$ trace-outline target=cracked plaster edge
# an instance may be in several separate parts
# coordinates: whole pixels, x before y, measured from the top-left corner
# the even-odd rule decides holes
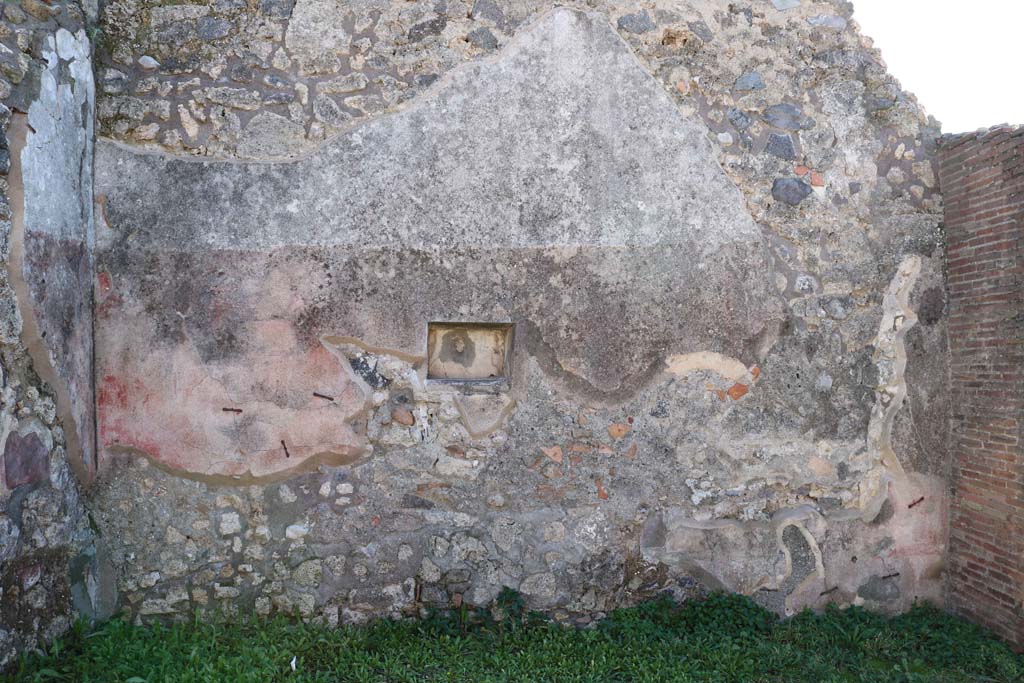
[[[7,268],[10,285],[14,292],[21,324],[20,338],[32,362],[33,369],[39,376],[56,394],[56,410],[58,418],[63,426],[68,463],[78,481],[83,484],[91,483],[96,474],[83,462],[84,449],[79,440],[76,420],[71,409],[72,402],[68,385],[58,374],[42,334],[31,303],[31,297],[24,273],[25,249],[25,191],[23,181],[22,151],[26,148],[31,130],[27,114],[13,111],[7,135],[11,161],[8,195],[11,214],[10,248]],[[95,436],[95,423],[92,430]]]
[[[252,473],[231,475],[196,472],[172,466],[155,458],[144,450],[135,447],[119,445],[112,445],[105,448],[106,453],[113,458],[132,458],[176,478],[198,482],[210,486],[238,488],[253,485],[270,485],[290,480],[298,476],[319,470],[322,467],[341,467],[358,465],[365,461],[371,452],[365,448],[353,448],[346,452],[323,451],[308,457],[291,468],[263,475],[253,475]]]
[[[897,269],[884,295],[882,305],[883,314],[874,343],[875,348],[874,361],[883,372],[886,364],[892,365],[890,376],[883,376],[876,391],[876,402],[868,425],[868,446],[877,456],[892,478],[893,484],[902,489],[908,484],[908,477],[892,444],[892,429],[895,418],[905,402],[908,390],[905,375],[907,360],[905,336],[919,319],[909,303],[909,298],[920,274],[922,266],[921,256],[911,255],[904,258]]]

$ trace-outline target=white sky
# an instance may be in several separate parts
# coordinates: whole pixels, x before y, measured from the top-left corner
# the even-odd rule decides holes
[[[904,89],[914,94],[928,113],[940,121],[944,133],[967,132],[1001,123],[1024,124],[1024,0],[852,0],[855,20],[880,50],[889,70],[900,82]]]

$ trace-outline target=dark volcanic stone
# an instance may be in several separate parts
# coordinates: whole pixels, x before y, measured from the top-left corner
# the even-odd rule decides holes
[[[436,507],[434,503],[428,500],[412,494],[406,493],[401,500],[400,507],[406,509],[417,509],[428,510]]]
[[[812,188],[804,182],[794,178],[779,178],[774,181],[772,189],[772,196],[777,200],[793,206],[797,205],[809,196],[812,192]]]
[[[809,128],[814,125],[813,120],[805,116],[799,108],[791,104],[786,103],[769,106],[765,111],[762,117],[764,121],[770,125],[792,131]]]
[[[290,18],[296,0],[262,0],[260,6],[263,13],[269,16],[280,18]]]
[[[372,367],[365,357],[360,356],[349,359],[350,366],[372,389],[381,389],[387,386],[391,382],[377,371],[375,363]]]
[[[689,22],[688,25],[689,29],[702,40],[706,42],[710,42],[714,39],[714,35],[707,25],[704,21],[697,21],[695,22]]]
[[[499,28],[504,29],[505,25],[505,17],[502,9],[492,0],[476,0],[473,5],[471,12],[471,18],[475,20],[482,19],[486,19],[491,21]]]
[[[23,437],[13,431],[8,437],[4,448],[5,481],[7,488],[12,489],[25,484],[34,484],[44,480],[49,477],[49,464],[48,451],[36,433],[30,433]]]
[[[443,16],[422,22],[411,27],[408,33],[408,38],[410,42],[418,42],[432,35],[438,35],[443,31],[447,24],[447,18]]]
[[[274,74],[266,74],[263,79],[266,84],[273,87],[286,88],[291,88],[291,82]]]
[[[191,39],[197,35],[197,30],[196,23],[192,21],[181,21],[165,25],[154,31],[153,36],[156,41],[169,44],[178,44],[183,43]]]
[[[796,150],[791,136],[787,134],[780,134],[772,133],[769,136],[765,151],[770,154],[779,158],[789,160],[796,160]]]
[[[618,19],[617,26],[621,29],[630,33],[639,34],[649,32],[655,28],[655,24],[646,10],[631,14],[624,15]]]
[[[866,104],[868,111],[873,112],[883,111],[894,107],[896,103],[894,99],[875,97],[869,97]]]
[[[737,91],[750,91],[765,89],[765,84],[760,74],[756,71],[751,71],[743,74],[735,81],[734,86]]]
[[[229,76],[232,81],[240,83],[251,83],[255,77],[255,72],[251,66],[240,64],[230,68]]]
[[[213,40],[225,37],[231,32],[232,26],[231,22],[223,18],[211,17],[201,17],[197,24],[197,33],[200,38],[206,40]]]
[[[733,126],[739,130],[746,130],[751,124],[750,118],[742,111],[736,108],[730,108],[727,112],[727,118]]]
[[[478,48],[485,50],[494,50],[498,45],[497,38],[487,28],[481,27],[469,32],[467,39],[471,44]]]

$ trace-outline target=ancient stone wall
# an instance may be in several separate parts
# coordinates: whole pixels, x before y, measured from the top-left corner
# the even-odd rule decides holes
[[[582,5],[553,10],[548,3],[277,0],[173,4],[116,0],[104,6],[99,43],[95,337],[100,475],[89,505],[118,565],[123,610],[133,618],[180,617],[198,610],[291,611],[332,624],[465,601],[483,605],[508,585],[560,618],[585,619],[665,589],[680,595],[718,587],[747,592],[782,613],[837,602],[900,610],[917,598],[941,600],[946,517],[946,333],[940,200],[935,190],[934,126],[890,77],[840,1],[761,0]]]
[[[1024,128],[999,127],[981,134],[970,134],[944,138],[939,157],[946,212],[950,333],[953,447],[952,452],[949,589],[951,606],[960,613],[987,626],[1014,643],[1024,647],[1024,450],[1021,445],[1024,416],[1024,351],[1022,347],[1024,325],[1024,211]]]
[[[92,359],[92,214],[91,185],[94,91],[86,17],[76,3],[4,3],[0,35],[0,115],[4,136],[0,162],[2,198],[2,250],[5,267],[0,274],[0,426],[3,449],[0,471],[0,667],[18,652],[39,646],[68,628],[76,614],[106,615],[115,607],[113,578],[89,526],[80,487],[95,471]]]

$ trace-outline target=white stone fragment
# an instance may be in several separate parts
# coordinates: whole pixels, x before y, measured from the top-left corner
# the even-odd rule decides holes
[[[302,524],[295,524],[287,526],[285,534],[287,539],[294,540],[301,539],[309,533],[309,526]]]
[[[227,535],[239,533],[242,529],[240,519],[237,512],[229,512],[221,515],[220,521],[218,526],[219,532],[223,535]]]

